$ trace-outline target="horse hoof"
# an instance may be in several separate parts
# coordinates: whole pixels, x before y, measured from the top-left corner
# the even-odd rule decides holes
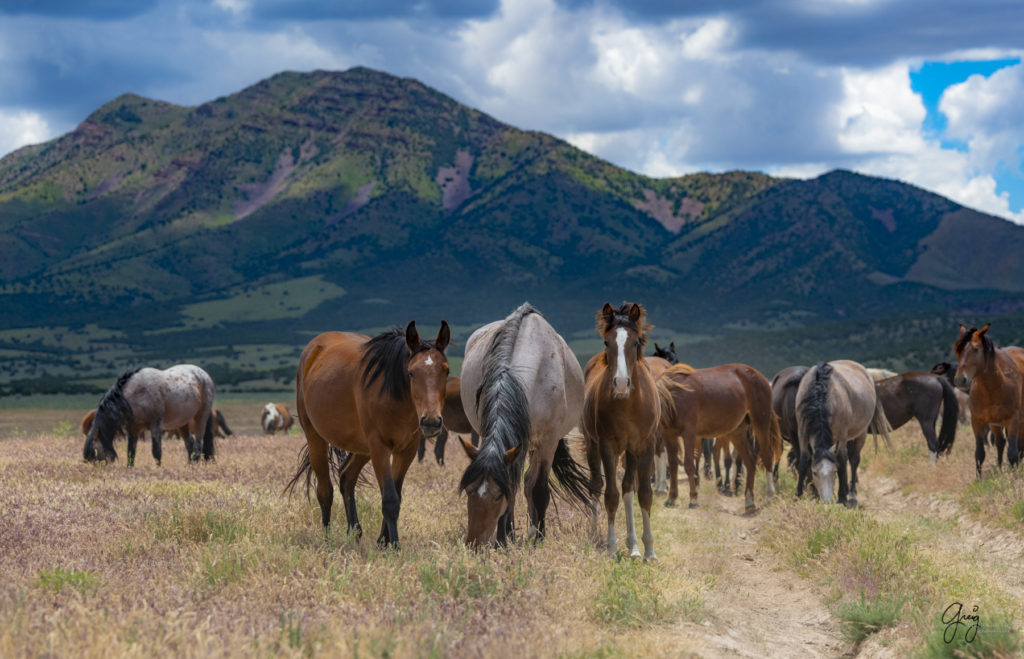
[[[695,502],[690,502],[688,506],[689,509],[693,509],[697,508],[697,503]]]
[[[644,562],[658,562],[658,558],[652,551],[652,553],[644,557]]]
[[[848,508],[856,508],[858,507],[858,503],[856,499],[851,499],[847,501],[843,504]]]
[[[749,515],[754,513],[758,510],[757,509],[756,505],[747,505],[749,506],[745,506],[745,514]]]
[[[629,558],[632,560],[637,560],[642,558],[642,556],[639,550],[634,550],[630,553]]]
[[[664,502],[664,506],[669,508],[673,508],[677,506],[677,504],[675,500],[673,500],[669,499]]]

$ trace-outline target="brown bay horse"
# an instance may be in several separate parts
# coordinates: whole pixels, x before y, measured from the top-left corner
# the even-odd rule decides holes
[[[930,372],[911,371],[875,381],[877,395],[881,399],[887,420],[894,431],[913,418],[917,420],[925,437],[930,454],[930,461],[935,462],[938,455],[947,454],[951,451],[955,438],[959,406],[953,387],[945,378]],[[936,424],[941,410],[942,416],[940,432],[936,435]]]
[[[607,549],[613,555],[617,548],[615,519],[620,497],[616,482],[619,455],[625,455],[625,471],[622,481],[622,496],[625,508],[627,540],[630,557],[640,558],[633,517],[633,492],[635,488],[642,512],[644,552],[644,560],[656,560],[650,517],[652,498],[651,475],[662,407],[669,405],[667,389],[657,385],[642,354],[648,329],[643,308],[639,304],[624,303],[617,309],[606,303],[597,315],[597,329],[604,342],[604,350],[590,359],[585,370],[585,393],[582,425],[591,477],[590,489],[595,495],[603,489],[607,521]],[[592,532],[597,535],[597,499],[592,502]]]
[[[766,495],[774,495],[774,469],[781,452],[781,436],[777,420],[772,410],[772,389],[766,378],[754,368],[744,364],[729,364],[705,369],[696,369],[683,365],[672,366],[660,378],[667,384],[673,403],[668,413],[663,416],[659,429],[669,445],[670,491],[666,505],[673,505],[678,497],[678,461],[677,437],[683,438],[683,462],[689,481],[690,508],[696,507],[698,479],[696,463],[701,437],[717,437],[720,441],[749,422],[752,432],[752,443],[747,441],[744,428],[741,440],[730,437],[747,471],[745,508],[749,512],[755,508],[753,493],[756,463],[758,456],[766,472]]]
[[[1008,440],[1007,458],[1012,467],[1019,463],[1019,442],[1024,430],[1024,349],[1017,347],[996,348],[988,333],[990,323],[981,329],[960,326],[960,334],[954,346],[958,361],[955,382],[957,387],[968,392],[972,427],[976,442],[975,456],[977,477],[981,478],[985,452],[986,428],[990,429],[1000,454],[1000,467],[1004,432]]]
[[[444,426],[441,432],[434,441],[434,452],[436,463],[443,466],[445,462],[444,455],[449,432],[460,434],[467,434],[471,436],[471,441],[474,446],[479,446],[479,436],[471,425],[464,408],[461,396],[461,381],[459,377],[449,376],[446,384],[445,401],[442,413]],[[425,454],[426,438],[421,436],[416,459],[422,463]]]
[[[830,362],[821,362],[807,371],[802,378],[796,396],[798,423],[799,454],[797,496],[801,497],[808,477],[812,476],[814,487],[819,497],[826,502],[836,501],[854,508],[857,504],[857,493],[856,489],[861,452],[868,433],[881,434],[888,445],[890,428],[872,379],[862,364],[847,360],[837,360]],[[837,476],[839,481],[837,497],[835,483]],[[850,467],[849,480],[847,472],[847,461]]]
[[[301,353],[297,375],[297,413],[308,443],[301,453],[299,468],[285,490],[290,491],[304,474],[308,493],[313,473],[316,477],[316,490],[325,534],[329,526],[333,495],[330,473],[332,447],[347,452],[338,472],[349,531],[361,537],[354,492],[361,469],[371,462],[381,493],[383,522],[377,545],[399,547],[397,527],[405,475],[415,456],[419,434],[434,438],[441,430],[445,384],[449,368],[444,352],[450,341],[450,329],[444,320],[435,341],[422,341],[412,320],[404,330],[396,328],[371,338],[357,333],[328,332],[315,337]]]

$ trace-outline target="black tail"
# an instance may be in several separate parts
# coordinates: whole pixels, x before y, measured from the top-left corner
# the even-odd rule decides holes
[[[938,439],[938,454],[950,453],[954,442],[959,414],[959,404],[953,388],[945,377],[938,377],[939,382],[942,388],[943,404],[942,424]]]
[[[216,422],[223,432],[225,436],[231,436],[233,433],[228,426],[226,422],[225,418],[223,414],[220,410],[216,410],[215,413],[216,418]]]
[[[202,444],[202,453],[205,460],[213,460],[215,456],[214,434],[214,427],[216,422],[213,414],[211,413],[208,418],[205,426]]]
[[[569,449],[566,439],[562,438],[557,445],[552,464],[552,471],[557,480],[553,487],[554,491],[562,498],[576,505],[583,511],[589,511],[591,496],[590,487],[590,475],[588,470],[572,458]]]
[[[300,449],[298,467],[296,473],[283,490],[283,494],[290,494],[294,489],[296,485],[304,476],[306,483],[306,492],[307,500],[310,500],[310,491],[312,484],[313,472],[309,457],[308,443]],[[328,458],[330,471],[334,472],[338,482],[341,483],[341,477],[353,454],[330,445],[328,449]]]

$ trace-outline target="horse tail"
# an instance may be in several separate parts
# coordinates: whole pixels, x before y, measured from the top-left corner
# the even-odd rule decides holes
[[[770,416],[769,427],[769,444],[772,450],[772,463],[770,466],[766,465],[766,469],[771,473],[780,462],[783,449],[781,430],[778,416],[772,412]]]
[[[226,420],[223,414],[220,410],[215,410],[216,421],[218,425],[222,430],[227,437],[233,434],[233,433],[230,429],[226,423]]]
[[[294,489],[297,484],[305,475],[307,500],[310,500],[310,491],[312,484],[312,479],[313,473],[309,455],[309,448],[307,443],[299,450],[299,462],[297,470],[295,474],[285,487],[283,491],[284,494],[290,494]]]
[[[590,487],[590,475],[588,470],[572,458],[566,439],[562,437],[557,445],[552,464],[552,471],[558,481],[552,489],[563,498],[575,504],[584,512],[589,511],[591,498]]]
[[[834,367],[825,362],[819,362],[815,369],[814,380],[803,399],[797,404],[797,414],[806,432],[801,431],[800,436],[806,435],[809,443],[813,440],[813,444],[808,447],[812,449],[812,455],[816,455],[820,451],[831,451],[833,438],[830,420],[831,412],[829,401],[830,382]]]
[[[677,382],[672,378],[658,377],[655,383],[659,407],[659,425],[666,424],[670,424],[675,421],[676,411],[675,401],[672,392],[672,388],[680,388],[689,391],[690,389]]]
[[[952,387],[944,376],[937,378],[942,388],[943,406],[942,424],[938,439],[938,453],[950,453],[954,442],[959,413],[959,403]]]
[[[875,449],[877,452],[878,444],[877,439],[879,434],[881,434],[886,444],[887,448],[891,450],[892,446],[889,434],[892,428],[885,414],[883,404],[881,398],[876,396],[875,410],[868,431],[874,435]]]
[[[204,430],[202,449],[202,453],[205,460],[213,460],[215,456],[214,429],[216,423],[214,414],[211,408],[211,413],[208,415]]]

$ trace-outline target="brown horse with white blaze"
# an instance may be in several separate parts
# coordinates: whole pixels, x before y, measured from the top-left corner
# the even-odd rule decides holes
[[[591,477],[590,490],[596,494],[603,487],[608,526],[607,543],[609,552],[614,554],[617,547],[615,519],[620,497],[615,483],[619,456],[625,453],[625,473],[622,480],[622,494],[624,501],[628,544],[631,558],[640,558],[633,518],[633,491],[635,486],[642,511],[644,552],[644,560],[656,560],[650,518],[652,498],[651,476],[658,428],[663,406],[669,404],[667,390],[657,385],[642,354],[649,326],[645,323],[645,312],[639,304],[624,303],[617,309],[606,303],[597,316],[597,328],[604,341],[604,350],[590,359],[585,370],[585,395],[582,425]],[[592,530],[597,535],[597,502],[592,503]]]
[[[732,440],[747,471],[745,504],[748,511],[755,509],[753,491],[756,461],[759,456],[766,471],[766,494],[771,497],[775,493],[773,472],[781,451],[781,436],[777,419],[772,411],[772,390],[768,380],[757,370],[745,364],[728,364],[704,369],[697,369],[684,365],[675,365],[663,373],[661,380],[667,383],[673,402],[669,412],[662,417],[660,432],[667,442],[675,443],[677,437],[683,437],[684,465],[689,481],[690,508],[696,507],[698,478],[696,464],[700,438],[728,436],[745,423],[750,423],[754,445],[746,441],[745,431],[742,440]],[[670,494],[666,505],[674,503],[678,496],[678,449],[669,445]]]
[[[405,475],[416,454],[419,433],[434,438],[442,429],[442,410],[449,367],[444,351],[450,342],[450,329],[444,320],[435,341],[422,341],[412,320],[404,331],[396,327],[373,338],[357,333],[330,332],[314,337],[301,354],[297,376],[297,413],[307,441],[300,458],[299,469],[285,490],[291,490],[304,474],[309,491],[311,473],[316,475],[316,491],[325,532],[329,525],[333,497],[329,453],[331,447],[348,452],[338,472],[349,530],[362,535],[353,494],[360,470],[370,461],[381,492],[383,520],[377,545],[399,547],[397,527]]]
[[[960,326],[960,334],[954,346],[958,361],[955,383],[958,388],[969,392],[969,403],[972,429],[976,440],[975,454],[977,477],[981,478],[985,452],[984,448],[986,427],[990,428],[998,444],[1004,430],[1008,438],[1007,456],[1011,467],[1020,461],[1019,441],[1024,431],[1024,349],[1017,347],[996,348],[988,333],[991,324],[987,324],[981,329]]]

